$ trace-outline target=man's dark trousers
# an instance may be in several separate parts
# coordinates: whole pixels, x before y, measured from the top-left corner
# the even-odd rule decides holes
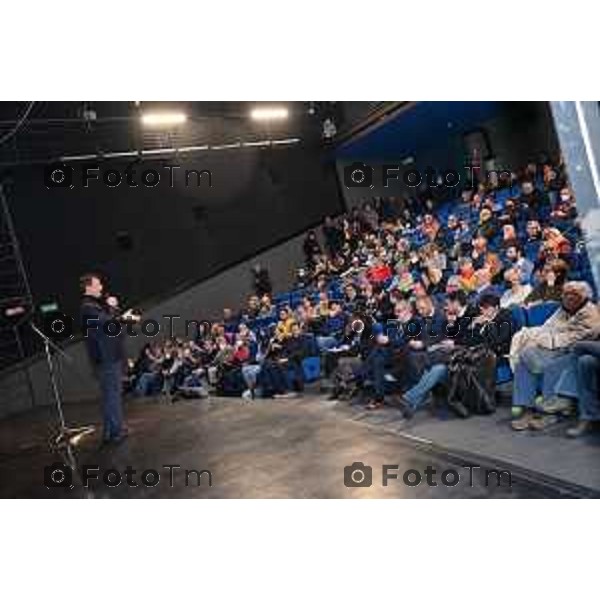
[[[103,436],[104,440],[114,439],[120,436],[122,432],[123,421],[122,400],[122,386],[123,364],[121,360],[104,363],[96,366],[96,374],[99,381],[102,394]]]

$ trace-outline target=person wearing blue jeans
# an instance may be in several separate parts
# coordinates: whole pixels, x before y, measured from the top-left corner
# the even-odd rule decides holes
[[[515,369],[514,376],[513,406],[531,408],[535,407],[535,401],[540,391],[543,398],[548,399],[553,397],[559,378],[565,367],[573,359],[568,352],[559,350],[550,350],[537,347],[529,347],[522,351]]]
[[[138,379],[135,388],[135,393],[141,396],[149,396],[159,392],[161,388],[161,374],[157,372],[152,372],[148,371],[142,373]]]
[[[448,376],[448,368],[446,364],[440,363],[433,365],[426,370],[416,385],[404,392],[403,396],[410,409],[413,413],[425,403],[430,393],[437,385],[446,381]]]
[[[560,412],[563,408],[553,401],[559,389],[569,383],[569,376],[563,374],[575,371],[572,350],[587,338],[593,338],[600,327],[600,314],[595,304],[590,301],[592,293],[589,284],[579,281],[570,281],[563,286],[561,298],[561,307],[537,330],[543,334],[539,336],[540,341],[527,346],[520,352],[514,372],[513,405],[522,409],[522,413],[513,419],[511,426],[515,431],[523,431],[529,429],[540,430],[556,421],[556,416],[552,414],[541,415],[539,411],[544,411],[544,405],[536,407],[535,400],[540,389],[546,405],[552,408],[544,412]],[[569,387],[573,388],[572,379]]]
[[[247,389],[244,393],[245,397],[254,398],[257,385],[258,377],[261,370],[261,364],[247,364],[242,366],[242,375],[244,379]]]
[[[523,350],[514,371],[513,406],[521,408],[523,412],[521,416],[512,421],[511,425],[514,431],[524,431],[528,429],[541,430],[557,421],[555,414],[568,409],[571,403],[567,396],[566,388],[574,386],[569,385],[568,372],[575,373],[575,357],[566,349],[560,350],[549,350],[534,346]],[[541,394],[544,402],[536,407],[536,398]]]
[[[598,429],[600,422],[600,387],[599,383],[600,371],[600,341],[587,341],[574,344],[572,350],[577,358],[576,379],[578,394],[578,420],[576,424],[568,429],[566,433],[568,437],[576,438]]]

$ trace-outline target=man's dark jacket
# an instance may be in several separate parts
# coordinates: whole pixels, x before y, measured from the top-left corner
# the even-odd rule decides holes
[[[93,365],[99,366],[122,361],[125,355],[123,341],[125,335],[123,326],[119,335],[109,335],[103,326],[109,321],[116,319],[116,314],[100,299],[90,296],[83,296],[80,311],[82,328],[89,357]],[[117,327],[113,325],[110,329],[114,334]]]

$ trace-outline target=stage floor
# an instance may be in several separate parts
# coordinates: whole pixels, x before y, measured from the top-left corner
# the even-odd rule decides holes
[[[73,487],[48,489],[44,483],[44,469],[61,458],[48,450],[49,425],[55,418],[47,408],[8,419],[0,423],[0,497],[37,497],[266,498],[518,498],[595,495],[593,489],[577,486],[577,481],[556,479],[554,473],[537,471],[515,461],[526,441],[533,449],[538,440],[522,437],[515,442],[518,450],[508,455],[498,450],[501,442],[489,441],[492,429],[504,418],[501,414],[464,421],[434,419],[425,414],[407,425],[393,408],[371,414],[356,406],[329,401],[316,394],[294,399],[244,401],[240,399],[216,398],[205,400],[183,400],[168,405],[156,399],[129,401],[126,413],[133,434],[119,446],[99,449],[97,433],[83,438],[77,446],[78,471],[73,477]],[[344,467],[360,462],[372,467],[372,485],[365,487],[347,487],[344,482]],[[66,415],[70,425],[98,424],[98,410],[94,404],[67,405]],[[418,471],[423,479],[418,487],[404,484],[402,474],[411,469]],[[155,470],[161,478],[156,486],[145,485],[140,481],[144,470]],[[508,484],[507,475],[486,477],[485,469],[509,469],[512,474],[512,488]],[[79,475],[86,464],[92,477],[87,488],[82,487]],[[101,480],[111,468],[120,472],[109,474],[109,482],[121,478],[120,485],[112,487]],[[446,483],[454,483],[454,471],[460,476],[457,486],[443,485],[441,472],[448,471]],[[382,482],[383,465],[387,465],[390,476],[387,487]],[[191,472],[186,482],[185,470],[208,471],[199,476]],[[146,484],[155,483],[155,475],[147,473]],[[455,441],[470,436],[461,449]],[[482,452],[483,440],[488,439],[489,452]],[[465,464],[478,465],[479,469],[466,470]],[[544,444],[540,460],[548,459]],[[418,475],[411,473],[408,481],[413,483]],[[430,479],[436,486],[427,485],[427,467]],[[598,449],[594,446],[592,455],[598,460]]]

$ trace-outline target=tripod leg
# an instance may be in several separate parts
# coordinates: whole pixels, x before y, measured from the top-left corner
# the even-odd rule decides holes
[[[55,370],[50,349],[49,343],[46,339],[44,343],[46,359],[48,367],[51,385],[59,417],[61,430],[63,433],[66,429],[66,423],[62,405],[62,401],[57,383]]]

